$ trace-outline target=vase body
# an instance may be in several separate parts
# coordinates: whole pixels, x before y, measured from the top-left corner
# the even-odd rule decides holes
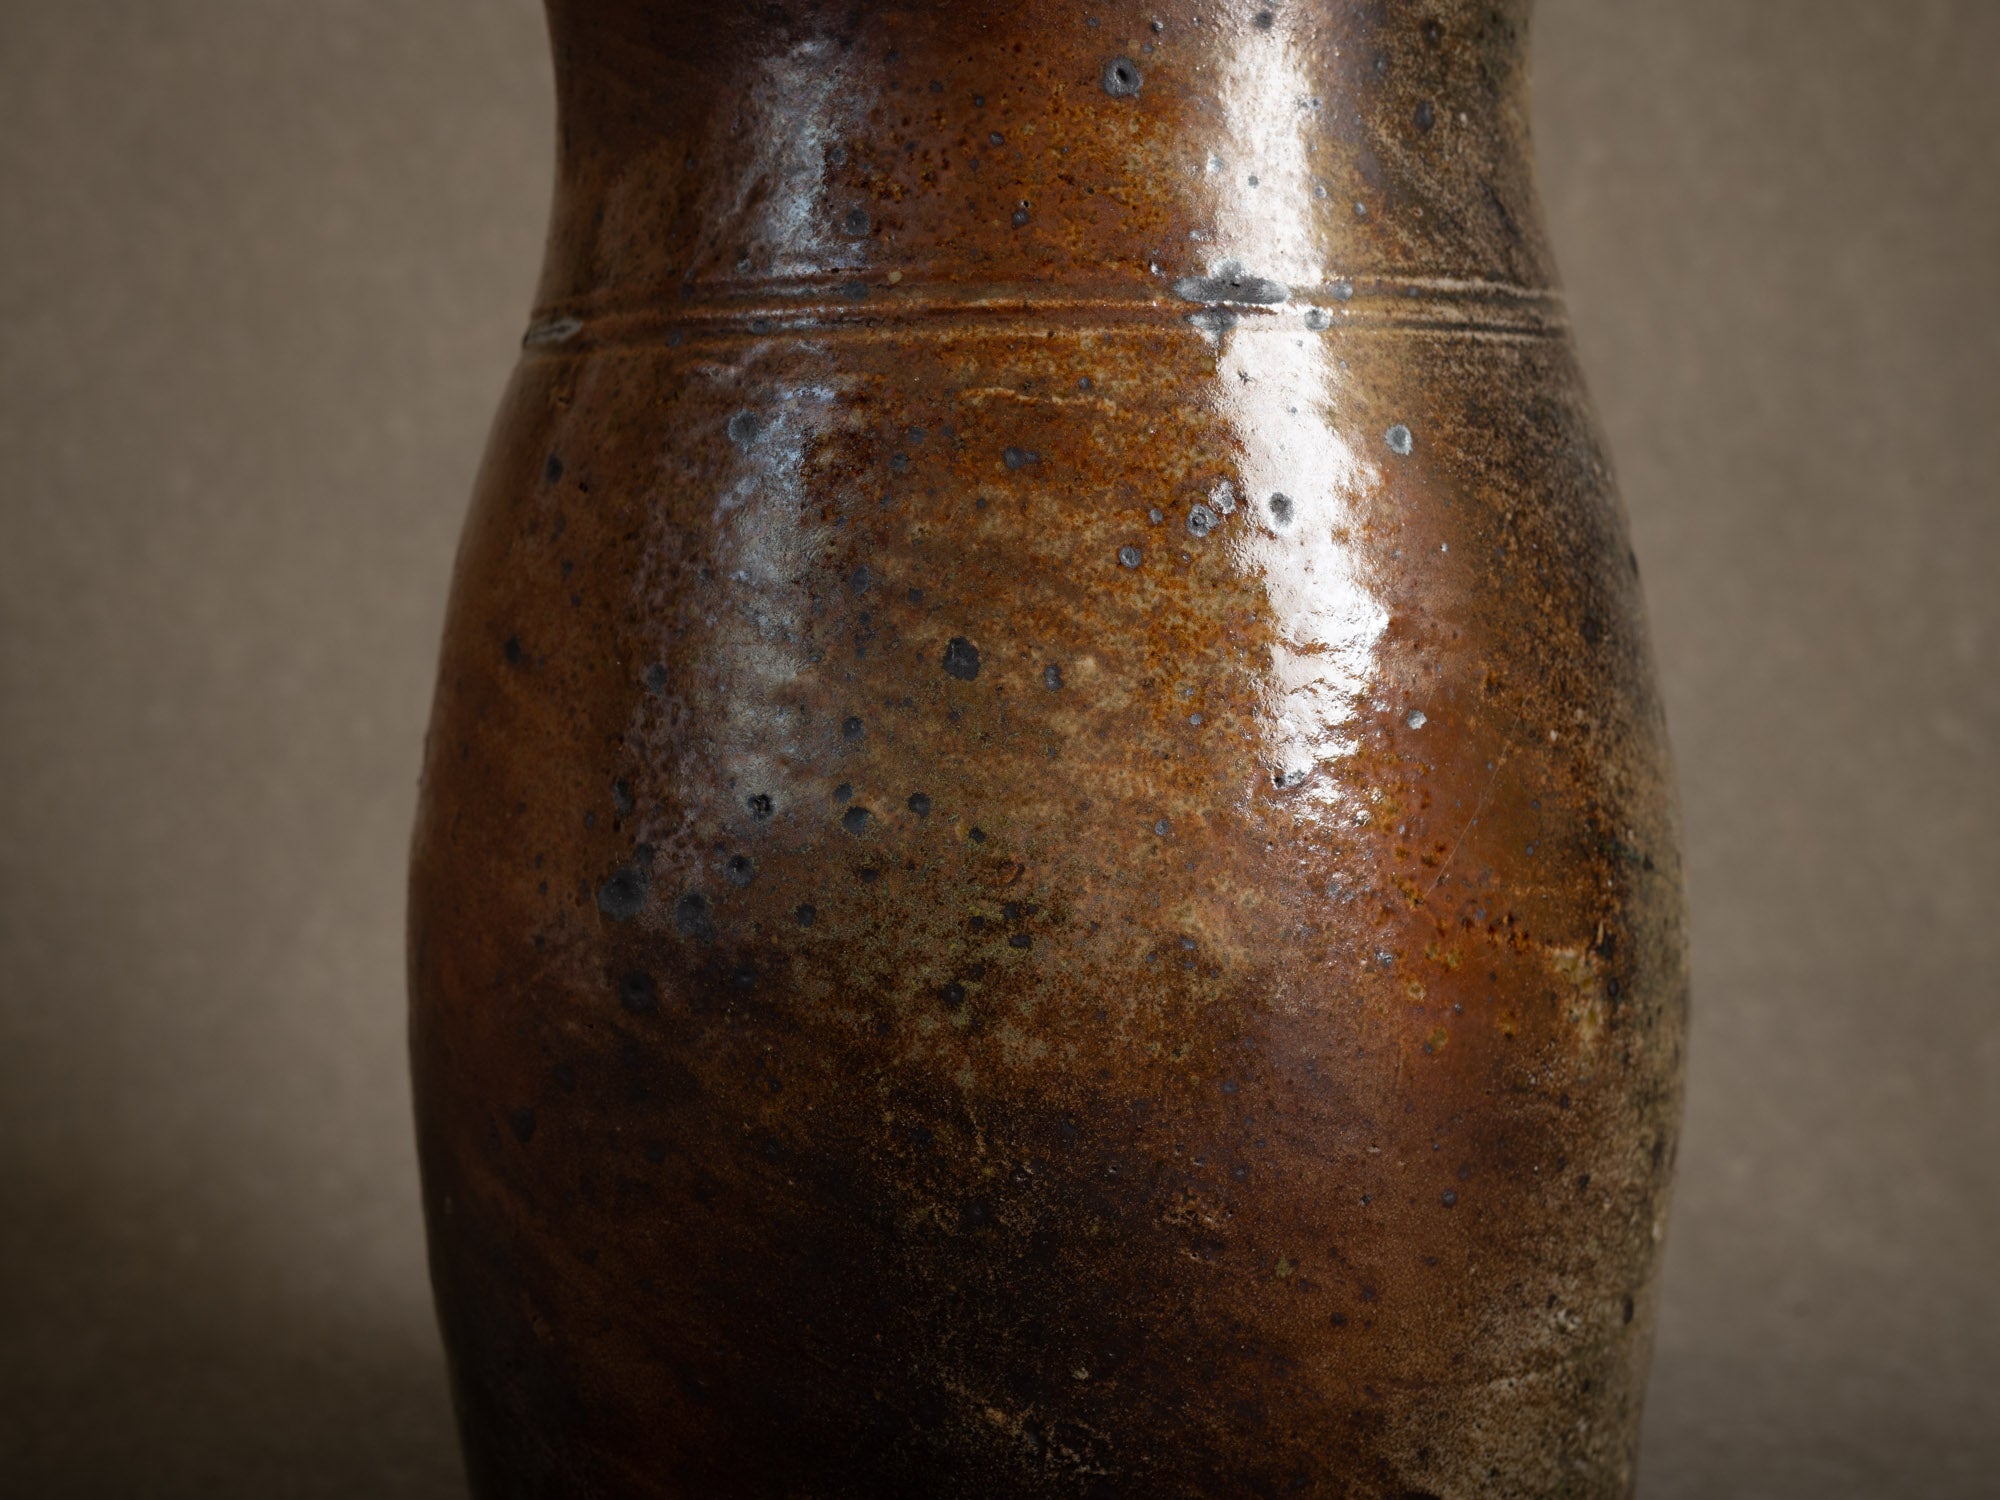
[[[1050,4],[695,6],[660,0],[553,0],[561,169],[541,298],[487,455],[457,566],[414,846],[411,1041],[433,1275],[474,1487],[482,1497],[1619,1496],[1629,1494],[1678,1104],[1685,984],[1673,797],[1632,557],[1552,287],[1526,151],[1523,0],[1077,8]]]

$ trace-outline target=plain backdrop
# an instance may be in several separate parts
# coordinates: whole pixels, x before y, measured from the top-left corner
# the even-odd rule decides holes
[[[527,313],[550,185],[552,92],[538,6],[520,0],[67,0],[0,5],[0,1492],[32,1497],[457,1497],[463,1493],[423,1266],[403,1048],[402,873],[444,584],[476,459]],[[2000,260],[2000,4],[1984,0],[1542,0],[1534,50],[1542,184],[1580,341],[1632,515],[1683,778],[1697,999],[1689,1105],[1643,1461],[1642,1499],[1957,1500],[2000,1488]]]

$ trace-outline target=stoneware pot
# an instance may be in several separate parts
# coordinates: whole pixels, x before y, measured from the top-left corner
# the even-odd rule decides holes
[[[1674,805],[1632,551],[1567,338],[1526,152],[1525,0],[1204,0],[1197,5],[551,0],[560,107],[559,179],[540,301],[492,438],[458,560],[414,845],[410,1037],[432,1269],[474,1488],[481,1497],[1609,1497],[1629,1494],[1678,1106],[1685,984]]]

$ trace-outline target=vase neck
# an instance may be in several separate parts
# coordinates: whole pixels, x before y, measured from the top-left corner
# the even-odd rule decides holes
[[[1108,5],[1099,17],[1045,0],[955,0],[951,5],[811,4],[723,7],[656,0],[549,0],[560,104],[559,179],[542,297],[546,306],[847,292],[889,283],[984,288],[992,295],[1059,284],[1076,295],[1158,298],[1189,278],[1242,275],[1283,286],[1371,278],[1442,279],[1542,288],[1552,280],[1529,166],[1524,57],[1528,2],[1205,4],[1185,15]]]

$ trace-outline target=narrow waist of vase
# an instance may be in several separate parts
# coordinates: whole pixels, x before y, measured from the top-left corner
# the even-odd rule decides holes
[[[681,294],[642,301],[611,298],[581,299],[538,307],[522,342],[531,351],[566,352],[601,346],[679,344],[690,338],[864,335],[891,330],[942,335],[980,331],[1145,327],[1186,321],[1210,332],[1295,326],[1309,332],[1382,330],[1492,337],[1558,338],[1568,330],[1560,291],[1467,278],[1366,275],[1282,287],[1266,283],[1255,301],[1185,297],[1168,285],[1153,291],[1056,283],[986,285],[921,280],[896,274],[865,279],[792,279],[688,288]]]

